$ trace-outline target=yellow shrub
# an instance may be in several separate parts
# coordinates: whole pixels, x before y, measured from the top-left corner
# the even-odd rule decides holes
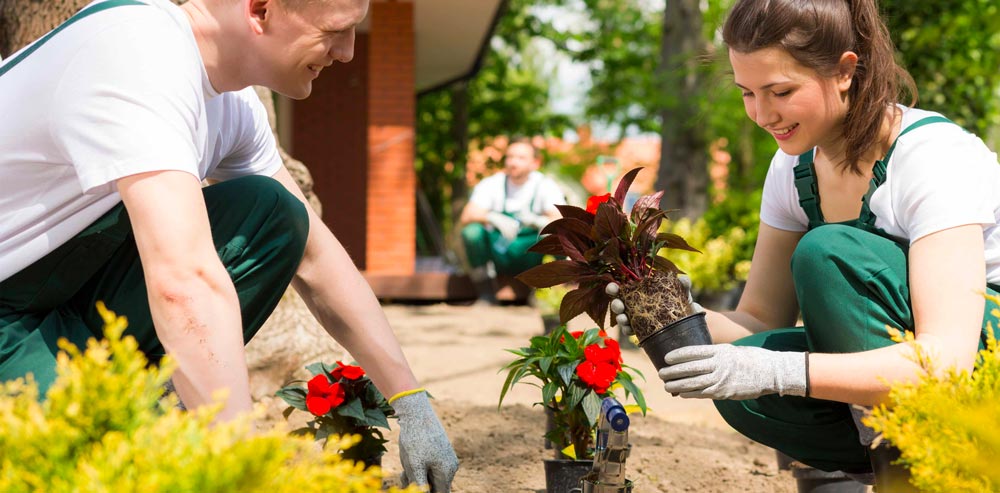
[[[749,272],[750,261],[738,258],[740,253],[739,246],[747,241],[747,232],[739,227],[733,227],[720,236],[713,236],[708,224],[703,218],[693,222],[685,217],[665,224],[661,229],[680,235],[692,246],[698,249],[703,253],[675,250],[660,253],[669,258],[690,276],[694,289],[709,292],[721,292],[732,288],[740,281],[746,280]]]
[[[31,379],[0,384],[0,490],[7,493],[26,492],[127,492],[251,492],[283,493],[380,491],[381,479],[377,467],[364,471],[363,466],[318,449],[310,438],[289,436],[284,430],[251,433],[251,415],[225,424],[211,424],[220,406],[196,412],[182,412],[174,408],[174,399],[161,401],[163,387],[175,365],[167,359],[157,368],[148,366],[133,337],[121,337],[127,322],[98,305],[106,324],[104,341],[90,340],[84,353],[61,340],[58,362],[58,377],[42,404],[37,401],[38,392]],[[341,445],[348,446],[354,439],[348,436]]]
[[[991,335],[986,349],[982,351],[974,373],[952,372],[939,376],[934,373],[926,357],[917,358],[927,372],[919,382],[892,386],[888,405],[878,406],[864,421],[900,449],[902,462],[912,470],[912,484],[924,492],[975,493],[1000,490],[1000,468],[996,468],[995,461],[1000,454],[1000,355],[996,338]],[[1000,310],[993,309],[992,314],[1000,320]],[[1000,298],[988,296],[995,303],[1000,304]]]

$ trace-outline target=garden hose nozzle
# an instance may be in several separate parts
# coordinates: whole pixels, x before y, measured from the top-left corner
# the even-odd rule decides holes
[[[630,493],[632,489],[632,482],[625,477],[626,469],[626,460],[629,455],[631,446],[628,442],[628,429],[630,421],[624,408],[614,397],[607,397],[603,399],[597,426],[593,464],[591,471],[582,478],[583,488],[583,493]]]

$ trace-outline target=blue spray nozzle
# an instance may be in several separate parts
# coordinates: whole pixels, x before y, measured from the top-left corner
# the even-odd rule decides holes
[[[614,431],[622,432],[628,429],[630,421],[624,408],[617,400],[612,397],[605,397],[602,402],[601,413]]]

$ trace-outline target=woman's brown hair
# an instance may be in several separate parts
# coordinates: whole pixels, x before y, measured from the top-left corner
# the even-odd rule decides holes
[[[743,53],[750,53],[764,48],[779,47],[785,50],[799,63],[816,71],[820,76],[831,77],[837,74],[839,61],[844,52],[851,51],[858,55],[858,62],[848,94],[849,105],[844,124],[844,136],[846,143],[846,158],[841,165],[856,174],[863,173],[857,162],[876,145],[885,110],[900,101],[904,89],[910,96],[910,107],[915,103],[917,92],[914,81],[907,71],[895,62],[894,46],[874,0],[738,0],[730,12],[723,29],[723,39],[730,49]]]

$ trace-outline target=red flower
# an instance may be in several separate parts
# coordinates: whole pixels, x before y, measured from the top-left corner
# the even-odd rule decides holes
[[[355,380],[360,378],[366,374],[360,366],[346,365],[340,361],[336,361],[338,367],[332,370],[330,373],[334,380],[339,380],[343,377],[349,380]]]
[[[584,349],[585,359],[593,363],[604,363],[612,365],[616,370],[621,370],[622,359],[619,344],[613,339],[608,338],[604,340],[605,347],[595,344],[591,344]]]
[[[599,394],[604,394],[608,389],[616,377],[618,372],[617,368],[613,365],[609,363],[601,361],[597,362],[585,360],[576,367],[576,373],[580,379]]]
[[[579,339],[584,333],[584,331],[573,331],[569,334],[575,339]],[[604,329],[599,329],[598,335],[601,337],[608,337]],[[565,342],[565,337],[561,335],[560,339],[560,343]]]
[[[343,389],[339,383],[330,383],[326,375],[320,375],[313,377],[308,383],[308,390],[306,398],[306,405],[310,412],[317,416],[321,416],[343,403],[345,395]]]
[[[611,199],[611,194],[610,193],[602,195],[588,197],[586,211],[592,214],[596,214],[599,204],[607,202]]]

